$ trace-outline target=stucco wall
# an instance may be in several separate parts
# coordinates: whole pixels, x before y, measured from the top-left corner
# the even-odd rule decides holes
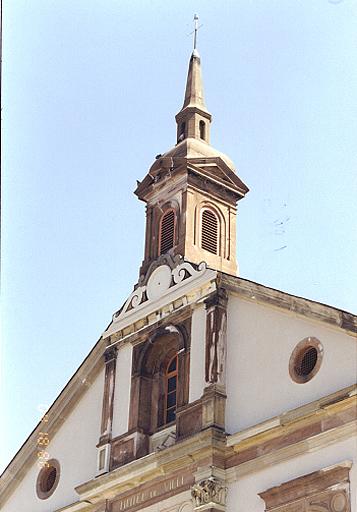
[[[273,308],[246,301],[230,295],[228,305],[227,344],[227,390],[226,429],[228,433],[233,433],[334,392],[356,382],[357,368],[357,340],[323,323],[308,320],[290,312],[286,313]],[[288,367],[291,353],[298,342],[309,336],[316,336],[323,345],[324,353],[321,368],[312,380],[304,384],[297,384],[290,379]]]
[[[308,453],[276,465],[272,465],[260,471],[255,472],[248,475],[239,477],[237,481],[228,486],[227,505],[227,512],[234,512],[242,510],[252,512],[264,512],[265,509],[264,502],[257,494],[272,487],[312,472],[337,464],[346,460],[352,461],[353,465],[350,471],[350,483],[352,512],[356,512],[357,466],[357,439],[356,437],[324,448],[312,453]]]
[[[205,339],[206,317],[206,312],[203,304],[194,309],[192,319],[191,343],[190,364],[189,403],[201,398],[205,384]]]
[[[73,487],[95,477],[97,452],[96,446],[100,433],[100,425],[104,379],[104,370],[102,370],[55,436],[50,441],[48,451],[51,458],[55,458],[59,461],[61,468],[61,474],[58,486],[53,495],[45,500],[38,499],[36,493],[36,482],[39,469],[36,461],[2,509],[3,512],[18,512],[18,510],[36,512],[49,512],[79,499]]]
[[[114,437],[118,436],[126,432],[128,428],[129,404],[130,398],[131,368],[132,362],[132,346],[128,344],[121,347],[118,352],[116,368],[116,377],[114,398],[113,419],[112,432]]]

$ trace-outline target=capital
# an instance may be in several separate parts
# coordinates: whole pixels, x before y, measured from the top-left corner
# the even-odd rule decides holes
[[[222,480],[221,480],[212,476],[199,482],[194,485],[191,490],[191,495],[195,511],[207,510],[211,508],[218,510],[225,511],[227,488]]]

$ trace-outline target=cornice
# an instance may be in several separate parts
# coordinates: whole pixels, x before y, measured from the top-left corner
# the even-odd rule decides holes
[[[342,330],[353,337],[357,340],[357,316],[353,314],[325,304],[305,298],[297,296],[251,281],[238,277],[222,273],[219,273],[218,280],[220,285],[232,293],[245,299],[251,302],[258,303],[289,312],[304,318],[309,318],[327,324],[331,327]]]
[[[226,479],[227,483],[231,483],[246,475],[259,471],[270,468],[274,465],[296,458],[308,453],[312,453],[321,449],[356,436],[357,428],[357,421],[353,421],[312,437],[307,440],[303,440],[260,456],[248,461],[230,468],[226,469]]]
[[[300,407],[291,410],[280,415],[231,435],[227,439],[227,447],[233,447],[234,451],[240,451],[245,448],[275,437],[281,434],[281,428],[286,432],[290,429],[299,427],[307,423],[311,423],[311,418],[323,417],[329,416],[333,413],[337,413],[342,411],[347,408],[353,407],[356,403],[357,389],[357,384],[353,385],[343,389]]]
[[[146,456],[131,462],[111,472],[91,480],[74,488],[79,495],[81,501],[85,500],[94,503],[98,502],[104,499],[110,499],[120,494],[159,477],[167,476],[180,470],[184,470],[191,467],[196,467],[198,462],[206,458],[212,453],[212,449],[221,450],[224,454],[225,444],[225,435],[213,429],[208,429],[194,436],[179,442],[160,452],[154,452]]]
[[[337,442],[357,435],[357,385],[353,385],[308,404],[275,417],[227,437],[227,455],[226,464],[228,481],[233,481],[241,476],[297,456],[317,450]]]

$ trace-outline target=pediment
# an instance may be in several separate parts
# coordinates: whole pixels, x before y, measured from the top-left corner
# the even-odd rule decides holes
[[[226,187],[235,192],[242,197],[249,191],[248,187],[243,182],[225,163],[225,162],[218,157],[207,162],[208,158],[203,161],[190,162],[189,167],[190,170],[204,176],[214,182],[218,182],[221,186]]]
[[[238,200],[244,196],[250,190],[245,184],[220,156],[202,157],[197,158],[175,157],[175,159],[168,157],[162,158],[155,163],[142,181],[138,183],[135,193],[140,199],[145,200],[152,190],[165,184],[167,180],[171,180],[180,175],[191,172],[210,180],[211,182],[228,189],[237,195]]]

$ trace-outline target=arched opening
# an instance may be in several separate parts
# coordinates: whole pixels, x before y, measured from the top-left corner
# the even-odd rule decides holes
[[[189,352],[187,348],[188,338],[185,326],[176,327],[171,325],[167,328],[159,328],[154,335],[147,340],[144,344],[140,344],[135,347],[133,354],[132,381],[131,386],[131,407],[129,423],[129,429],[138,429],[150,435],[159,428],[176,420],[176,409],[188,403],[189,387]]]
[[[182,122],[179,127],[178,142],[181,142],[186,136],[186,123],[184,122]]]
[[[205,122],[201,120],[199,123],[199,129],[200,137],[202,140],[206,140],[206,126]]]
[[[159,231],[159,255],[165,254],[174,247],[175,243],[176,216],[175,210],[173,209],[168,209],[162,216],[160,220]]]
[[[177,391],[178,369],[178,359],[176,353],[173,358],[169,362],[166,369],[165,376],[165,398],[166,396],[165,405],[165,423],[170,423],[176,419],[177,397]]]
[[[212,210],[208,209],[204,209],[202,212],[201,223],[201,247],[206,250],[214,254],[219,254],[219,220],[216,214]]]

